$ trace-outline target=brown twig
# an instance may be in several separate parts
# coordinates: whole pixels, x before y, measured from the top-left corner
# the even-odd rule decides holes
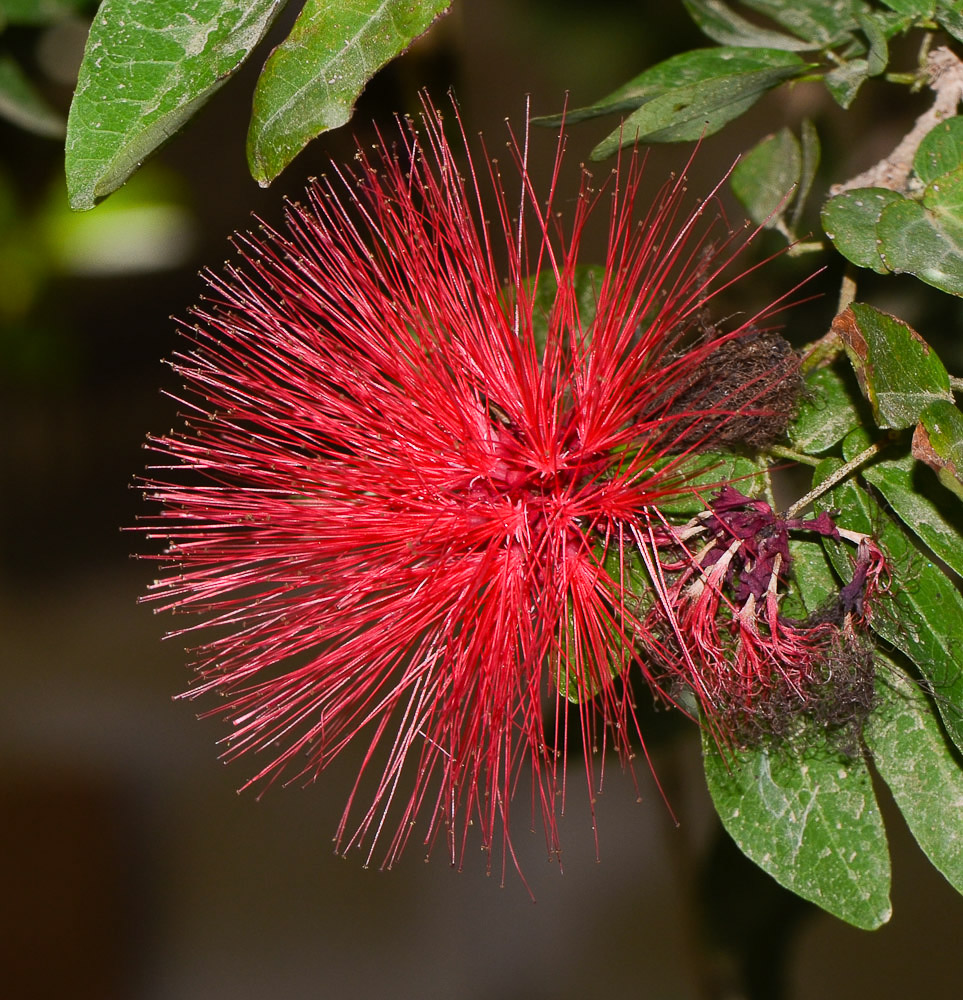
[[[831,186],[829,194],[833,196],[855,188],[880,187],[896,191],[906,191],[915,154],[924,136],[943,120],[956,114],[957,107],[963,98],[963,62],[948,48],[940,46],[926,56],[926,72],[929,87],[935,92],[933,105],[917,119],[913,127],[889,155],[867,170],[845,182]]]

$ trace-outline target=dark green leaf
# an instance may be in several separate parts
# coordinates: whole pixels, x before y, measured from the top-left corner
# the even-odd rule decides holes
[[[940,400],[929,405],[922,413],[918,424],[914,432],[912,450],[914,456],[935,470],[944,486],[963,498],[963,414],[952,403]]]
[[[324,131],[341,126],[350,119],[355,101],[375,71],[407,48],[450,4],[451,0],[348,0],[333,5],[331,0],[308,0],[287,39],[268,58],[254,94],[252,118],[247,143],[248,162],[253,177],[265,187],[286,167],[311,139]]]
[[[902,428],[914,425],[925,408],[936,399],[952,399],[949,389],[949,377],[938,356],[913,329],[901,320],[865,304],[855,303],[834,319],[833,329],[839,336],[854,368],[862,390],[872,406],[877,425],[881,428]]]
[[[758,25],[740,16],[721,0],[683,0],[687,11],[702,31],[710,38],[722,45],[768,47],[790,51],[804,51],[820,48],[819,44],[805,41]]]
[[[924,192],[922,203],[904,198],[887,206],[881,214],[876,231],[880,241],[879,254],[885,265],[894,272],[914,274],[925,282],[952,294],[963,296],[963,167],[930,182]]]
[[[636,109],[646,102],[665,94],[706,82],[724,80],[733,75],[769,70],[785,70],[792,68],[801,74],[808,66],[797,56],[780,50],[730,46],[699,49],[677,55],[648,68],[618,89],[594,104],[567,112],[564,119],[571,123],[615,112]],[[560,124],[563,116],[556,115],[534,119],[541,125],[552,126]]]
[[[793,187],[799,183],[802,167],[802,152],[798,141],[787,127],[764,139],[740,159],[733,171],[730,180],[734,192],[746,209],[753,221],[771,228],[779,224],[788,204]]]
[[[828,562],[824,546],[818,541],[801,538],[792,538],[789,543],[792,562],[792,574],[793,590],[798,597],[802,606],[796,616],[801,618],[817,611],[832,597],[838,594],[838,583]],[[781,613],[788,614],[784,606],[781,606]]]
[[[796,418],[789,429],[789,435],[793,448],[807,454],[816,454],[835,445],[860,423],[859,402],[851,376],[847,379],[832,368],[822,368],[806,376],[805,389]]]
[[[17,63],[8,57],[0,56],[0,116],[24,129],[43,136],[54,138],[63,136],[65,123],[61,115],[51,108],[25,76]]]
[[[963,537],[960,533],[961,519],[949,520],[927,495],[938,488],[935,483],[926,483],[925,477],[932,477],[932,472],[918,464],[911,455],[900,459],[880,462],[865,470],[863,477],[880,492],[897,517],[947,565],[963,577]]]
[[[88,209],[124,182],[150,153],[171,136],[237,69],[264,34],[284,0],[197,0],[188,13],[178,0],[104,0],[92,24],[68,120],[66,166],[70,203],[74,209]]]
[[[873,442],[867,426],[860,426],[851,431],[842,442],[842,455],[845,462],[853,461],[867,450]]]
[[[889,593],[877,595],[870,620],[871,629],[913,661],[934,692],[935,701],[948,732],[956,744],[963,749],[963,599],[953,584],[941,570],[919,552],[896,522],[883,512],[868,493],[850,479],[826,493],[816,501],[817,510],[840,510],[835,519],[839,527],[874,535],[886,554],[891,575]],[[837,572],[847,581],[852,577],[851,563],[835,542],[827,546],[827,552]],[[815,469],[814,484],[818,485],[840,466],[839,459],[826,459]]]
[[[929,701],[918,685],[890,660],[880,656],[878,660],[877,694],[879,701],[863,732],[876,768],[890,790],[916,840],[934,865],[958,891],[963,892],[963,773],[959,759],[947,742]]]
[[[741,850],[785,887],[857,927],[873,930],[892,916],[889,898],[890,866],[885,833],[867,767],[860,759],[850,760],[820,748],[796,755],[762,749],[740,754],[733,759],[722,758],[708,734],[703,735],[703,748],[707,782],[716,809],[725,827]]]
[[[605,683],[621,674],[637,655],[631,624],[626,617],[635,621],[644,620],[653,601],[655,593],[634,539],[627,537],[620,539],[613,535],[595,548],[596,559],[613,581],[625,589],[627,617],[620,606],[613,608],[611,619],[600,621],[596,615],[577,616],[578,602],[569,602],[566,611],[566,631],[558,654],[556,684],[560,694],[569,702],[578,704],[589,700],[597,695]],[[605,663],[584,655],[587,646],[593,648],[604,647],[609,654]],[[601,643],[591,630],[601,627],[605,634]]]
[[[963,116],[955,116],[943,121],[925,135],[914,157],[914,170],[923,183],[927,184],[938,178],[963,168]]]
[[[743,494],[754,496],[768,489],[768,462],[758,458],[751,458],[730,453],[703,453],[673,460],[678,470],[680,484],[684,483],[687,492],[660,498],[657,505],[662,513],[676,517],[696,515],[705,511],[708,499],[719,486],[731,481]],[[664,468],[665,463],[658,463],[658,468]]]
[[[900,194],[885,188],[862,188],[847,192],[830,199],[823,208],[821,219],[824,230],[839,252],[857,266],[870,268],[879,273],[888,273],[879,253],[879,240],[876,233],[876,227],[883,212],[889,205],[906,200]]]
[[[932,16],[936,4],[935,0],[881,0],[885,5],[898,13],[918,17],[928,18]]]
[[[689,141],[714,133],[749,108],[767,91],[787,80],[803,74],[809,66],[792,53],[755,49],[750,57],[744,56],[729,60],[705,59],[688,67],[693,71],[717,72],[716,76],[704,76],[696,82],[672,88],[663,88],[659,95],[648,98],[648,94],[636,94],[635,99],[642,105],[592,151],[592,159],[604,159],[623,145],[630,145],[638,141],[652,142]],[[740,71],[737,66],[749,64],[756,59],[756,68]],[[622,100],[627,101],[632,92],[623,87]]]
[[[745,5],[770,17],[795,35],[824,47],[829,47],[845,40],[849,32],[857,27],[856,13],[862,5],[854,0],[743,0]]]

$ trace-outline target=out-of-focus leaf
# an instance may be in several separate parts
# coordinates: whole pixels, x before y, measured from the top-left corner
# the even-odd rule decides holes
[[[952,294],[963,296],[963,167],[930,182],[925,189],[922,202],[903,198],[887,206],[881,214],[876,230],[879,241],[879,254],[886,267],[897,273],[912,273],[927,283]]]
[[[743,0],[745,5],[769,17],[797,36],[817,44],[821,47],[828,47],[846,40],[848,34],[857,27],[855,12],[859,9],[859,5],[851,0]]]
[[[850,479],[833,488],[816,501],[817,510],[837,510],[836,523],[844,528],[873,535],[879,542],[887,556],[890,573],[889,593],[877,596],[870,620],[870,628],[914,662],[933,691],[935,702],[949,734],[958,747],[963,748],[963,599],[953,584],[941,570],[918,551],[898,524],[883,512],[868,493]],[[827,553],[837,572],[847,581],[852,577],[852,566],[837,544],[827,545]],[[818,485],[841,465],[839,459],[825,459],[815,471],[814,484]]]
[[[867,72],[869,76],[877,76],[885,70],[888,62],[888,48],[885,23],[883,16],[864,9],[857,10],[856,17],[860,28],[870,44],[870,49],[866,59],[867,65]]]
[[[949,402],[938,400],[923,410],[913,436],[912,452],[915,457],[935,470],[944,486],[963,498],[963,415],[956,406]]]
[[[823,368],[814,371],[806,377],[804,393],[795,419],[789,429],[790,442],[795,449],[807,454],[816,454],[829,448],[841,441],[852,429],[860,424],[859,399],[851,378],[847,379],[832,368]]]
[[[845,62],[837,66],[825,75],[824,79],[825,85],[836,102],[844,109],[848,109],[857,95],[859,89],[870,75],[870,66],[867,60],[861,58],[857,58]]]
[[[873,758],[874,765],[890,790],[916,840],[934,865],[958,891],[963,892],[963,771],[958,757],[949,746],[928,700],[917,684],[889,659],[878,655],[877,705],[864,730],[864,738]]]
[[[951,400],[948,374],[938,356],[908,324],[867,304],[854,303],[833,320],[833,330],[840,338],[854,368],[862,390],[872,406],[877,425],[881,428],[902,428],[914,425],[925,408],[937,399]]]
[[[685,7],[692,18],[705,35],[722,45],[777,48],[787,51],[802,51],[818,49],[821,45],[762,27],[740,16],[721,0],[683,0]]]
[[[43,136],[54,138],[63,137],[65,125],[63,118],[43,99],[23,73],[18,64],[8,57],[0,56],[0,116],[24,129]]]
[[[93,0],[0,0],[0,24],[5,21],[12,24],[35,25],[50,23],[93,6]]]
[[[938,178],[956,171],[963,166],[963,116],[954,116],[941,122],[927,133],[921,142],[914,157],[914,170],[922,182],[926,184]]]
[[[680,91],[689,95],[688,88],[726,79],[733,76],[772,70],[803,72],[809,67],[797,55],[776,49],[727,46],[693,50],[674,56],[648,68],[625,84],[594,104],[568,111],[565,115],[544,116],[533,120],[541,125],[556,126],[564,120],[571,123],[612,113],[636,109],[645,103],[663,95]]]
[[[686,68],[696,81],[684,85],[655,87],[643,81],[639,91],[638,78],[603,102],[605,109],[631,106],[632,99],[641,106],[592,151],[592,159],[602,159],[613,154],[623,145],[631,145],[637,141],[654,142],[689,141],[714,133],[749,108],[765,93],[781,83],[805,73],[809,66],[793,53],[762,49],[728,50],[732,54],[727,60],[724,48],[686,53],[691,58]]]
[[[927,495],[928,491],[920,480],[920,472],[932,477],[928,469],[920,468],[912,455],[900,459],[880,462],[864,470],[863,477],[880,492],[896,516],[948,566],[963,577],[963,537],[960,533],[963,510],[958,511],[961,517],[954,521],[948,520]]]
[[[415,38],[425,32],[434,19],[449,7],[451,0],[360,0],[334,5],[328,0],[308,0],[287,39],[268,58],[254,94],[252,117],[247,142],[247,155],[252,176],[265,187],[286,167],[311,139],[324,131],[341,126],[350,119],[356,98],[378,69],[407,48]]]
[[[797,754],[761,749],[723,758],[708,733],[703,736],[703,750],[707,782],[716,809],[725,827],[742,851],[784,886],[858,928],[873,929],[886,922],[892,914],[889,897],[890,865],[885,833],[867,766],[859,759],[850,760],[821,748]]]
[[[742,157],[732,172],[730,182],[734,192],[745,207],[751,219],[758,224],[764,224],[769,228],[778,225],[787,207],[793,187],[798,184],[802,169],[802,152],[799,142],[787,127],[775,134],[768,136]]]
[[[189,6],[175,0],[104,0],[92,24],[68,120],[66,148],[66,170],[71,207],[79,210],[90,209],[100,199],[119,187],[140,165],[142,161],[192,116],[243,62],[262,37],[285,0],[198,0]]]
[[[939,0],[936,5],[936,9],[934,15],[937,22],[953,37],[957,40],[963,42],[963,13],[958,0]]]
[[[924,17],[928,18],[932,16],[936,5],[935,0],[881,0],[885,5],[898,13],[918,17]]]
[[[176,180],[152,164],[139,173],[95,213],[78,213],[68,210],[59,188],[49,201],[39,221],[40,235],[52,264],[63,274],[100,277],[152,273],[184,265],[188,261],[197,236],[196,225]]]
[[[544,269],[540,273],[533,291],[534,279],[524,281],[524,292],[531,297],[531,309],[522,309],[522,315],[531,314],[534,340],[539,352],[544,352],[551,323],[568,323],[568,318],[556,315],[559,298],[557,281],[549,269]],[[591,337],[591,327],[594,322],[599,294],[605,279],[605,267],[597,265],[579,265],[574,269],[573,280],[574,304],[577,309],[581,334],[587,342]],[[506,289],[505,304],[507,315],[512,316],[516,303],[514,289]]]
[[[798,226],[813,182],[820,162],[821,150],[818,133],[812,122],[807,118],[802,121],[800,130],[801,150],[801,169],[790,228],[795,232]]]
[[[876,233],[876,227],[883,212],[889,205],[906,200],[899,194],[886,188],[862,188],[846,192],[830,199],[823,208],[821,219],[824,230],[839,252],[857,266],[870,268],[879,273],[887,273],[888,269],[879,255],[879,240]]]

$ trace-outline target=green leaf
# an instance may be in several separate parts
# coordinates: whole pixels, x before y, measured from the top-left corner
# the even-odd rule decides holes
[[[525,290],[531,297],[531,313],[534,339],[540,354],[544,354],[549,328],[552,323],[567,322],[567,318],[554,315],[559,301],[557,280],[549,269],[541,270],[532,295],[533,278],[525,281]],[[572,285],[581,333],[587,342],[591,337],[591,328],[595,318],[599,294],[605,280],[606,269],[600,265],[577,265],[572,276]],[[514,306],[514,297],[510,288],[506,295],[506,303],[510,313]]]
[[[661,72],[648,78],[645,72],[592,109],[582,109],[581,117],[634,106],[638,109],[592,151],[592,159],[604,159],[622,146],[641,141],[652,142],[689,141],[713,134],[750,107],[765,93],[785,81],[804,74],[810,66],[793,53],[762,49],[714,49],[685,53],[651,69]],[[672,64],[672,76],[694,82],[671,84],[668,64]]]
[[[807,118],[802,121],[800,130],[801,150],[801,167],[800,176],[790,228],[795,232],[798,226],[819,165],[821,153],[820,142],[817,130],[811,121]]]
[[[830,199],[823,208],[821,218],[824,231],[839,252],[857,266],[870,268],[878,273],[887,273],[888,269],[880,256],[876,227],[883,212],[889,205],[906,200],[900,194],[886,188],[862,188],[846,192]]]
[[[370,78],[385,64],[406,49],[415,37],[425,32],[435,18],[449,7],[451,0],[344,0],[336,5],[329,0],[308,0],[287,39],[268,58],[254,94],[252,117],[247,142],[247,155],[252,176],[264,187],[274,180],[312,138],[324,131],[341,126],[350,119],[355,101]]]
[[[923,183],[927,184],[938,178],[956,171],[963,166],[963,116],[954,116],[943,121],[926,134],[920,144],[914,157],[914,171]]]
[[[935,4],[935,0],[881,0],[885,5],[898,13],[915,17],[928,18],[933,15]]]
[[[938,356],[909,325],[899,319],[865,304],[854,304],[834,319],[833,329],[839,336],[854,368],[862,390],[872,406],[877,425],[882,429],[911,427],[916,423],[921,413],[929,404],[938,399],[952,400],[947,372]]]
[[[733,191],[745,207],[753,221],[770,229],[779,225],[788,205],[793,187],[798,184],[802,169],[802,152],[799,142],[787,127],[775,134],[768,136],[742,157],[732,172],[730,180]]]
[[[562,637],[557,659],[555,681],[559,692],[569,703],[578,704],[593,699],[610,680],[619,676],[637,655],[631,623],[627,621],[621,607],[613,607],[610,618],[600,622],[597,615],[575,615],[581,603],[568,600],[566,611],[566,632]],[[634,540],[625,537],[623,544],[613,535],[604,550],[601,543],[595,547],[595,555],[599,564],[614,582],[625,589],[628,617],[634,620],[644,620],[654,600],[654,590],[642,559]],[[598,649],[601,645],[609,655],[604,662],[583,655],[587,648]],[[601,637],[592,634],[591,630],[601,627],[603,633]]]
[[[66,148],[66,171],[71,207],[80,210],[91,209],[99,200],[120,186],[140,165],[142,161],[193,115],[243,62],[266,31],[285,0],[195,0],[188,12],[179,0],[104,0],[92,24],[68,120]]]
[[[856,13],[862,5],[854,0],[743,0],[746,6],[768,16],[794,34],[821,47],[828,47],[846,40],[847,34],[857,26]]]
[[[912,455],[935,470],[942,484],[963,499],[963,416],[957,407],[946,401],[938,400],[923,410],[913,436]]]
[[[730,453],[711,453],[707,452],[689,456],[681,460],[673,459],[677,464],[680,483],[684,483],[685,492],[668,495],[658,500],[658,510],[667,516],[680,517],[692,517],[706,510],[706,502],[699,497],[705,495],[706,501],[721,484],[731,483],[744,494],[753,495],[768,488],[768,462],[758,458],[751,458]],[[654,467],[662,469],[666,463],[660,462]]]
[[[558,126],[563,120],[573,123],[615,112],[637,109],[646,102],[670,93],[708,82],[724,80],[731,76],[770,69],[787,69],[792,67],[801,74],[809,67],[798,56],[775,49],[727,46],[693,50],[669,58],[648,68],[618,89],[591,105],[569,111],[564,115],[544,116],[532,120],[541,125]]]
[[[958,747],[963,748],[963,598],[945,574],[918,551],[898,524],[883,512],[868,493],[851,480],[846,480],[816,500],[816,510],[837,510],[836,523],[841,527],[875,536],[886,555],[891,576],[888,593],[877,596],[869,623],[872,630],[907,656],[918,668],[930,686],[947,731]],[[833,566],[843,579],[850,580],[852,573],[851,563],[834,542],[825,547]],[[839,459],[825,459],[815,471],[814,485],[818,485],[841,465]]]
[[[49,106],[22,72],[18,64],[8,57],[0,55],[0,116],[20,127],[39,135],[54,138],[63,137],[65,124],[63,118]]]
[[[903,198],[884,208],[877,225],[877,235],[880,241],[879,254],[886,267],[897,273],[912,273],[928,284],[955,295],[963,296],[963,167],[930,182],[924,191],[922,203]]]
[[[834,574],[829,564],[823,544],[819,541],[802,538],[791,538],[789,542],[790,555],[792,560],[792,579],[793,589],[802,606],[796,617],[802,617],[812,614],[821,608],[829,598],[838,594],[839,588]],[[788,614],[784,602],[781,606],[781,613]]]
[[[820,44],[805,41],[758,25],[742,17],[720,0],[683,0],[687,11],[703,33],[721,45],[767,47],[789,51],[802,51],[818,49]]]
[[[878,703],[864,730],[864,737],[876,768],[890,790],[917,842],[934,865],[958,891],[963,892],[963,774],[959,758],[948,743],[926,696],[917,684],[889,659],[879,656],[877,682]]]
[[[867,72],[869,76],[877,76],[885,70],[888,63],[888,46],[886,34],[886,25],[883,15],[864,10],[857,10],[856,18],[860,28],[870,44],[870,48],[867,58]]]
[[[827,88],[834,99],[842,108],[848,109],[855,98],[860,87],[870,75],[870,66],[867,60],[859,58],[842,63],[826,74],[823,79]]]
[[[821,368],[806,376],[804,393],[795,419],[788,430],[793,449],[808,454],[815,454],[826,450],[841,441],[850,431],[861,423],[859,408],[860,399],[852,382],[852,376],[847,378],[832,368]]]
[[[953,37],[958,41],[963,42],[963,11],[958,0],[938,0],[934,16],[937,22]]]
[[[703,750],[707,782],[716,809],[727,831],[745,854],[787,888],[857,927],[873,929],[888,921],[892,911],[889,899],[890,867],[885,832],[866,764],[817,748],[796,756],[764,749],[741,753],[730,760],[722,757],[707,733],[703,735]]]
[[[934,492],[935,483],[928,483],[925,477],[932,477],[932,473],[910,456],[896,460],[880,462],[863,471],[864,479],[878,490],[898,518],[948,566],[963,577],[963,537],[961,533],[961,517],[950,520],[928,496]],[[957,510],[958,515],[963,515],[963,510]]]

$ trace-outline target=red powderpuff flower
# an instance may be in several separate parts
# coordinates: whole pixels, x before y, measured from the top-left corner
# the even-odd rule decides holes
[[[686,490],[682,463],[736,417],[758,421],[794,374],[786,364],[750,375],[737,402],[703,366],[734,342],[766,340],[758,325],[772,307],[723,333],[705,318],[706,303],[733,280],[723,273],[744,244],[727,231],[713,244],[717,213],[685,207],[685,177],[667,182],[652,206],[636,214],[642,167],[635,156],[617,166],[609,183],[606,266],[589,290],[578,267],[586,221],[600,200],[585,172],[567,230],[554,209],[564,143],[560,141],[545,200],[537,198],[527,162],[527,137],[509,145],[521,184],[514,216],[495,161],[474,165],[461,130],[458,163],[435,110],[428,104],[420,126],[401,124],[397,139],[309,188],[307,205],[288,205],[283,229],[240,238],[241,263],[207,279],[213,292],[172,365],[185,384],[186,427],[149,442],[164,458],[145,489],[162,507],[148,532],[168,542],[152,597],[165,609],[202,617],[177,635],[203,634],[194,652],[199,679],[189,695],[220,694],[231,727],[225,757],[263,756],[253,780],[314,777],[352,741],[362,741],[364,759],[336,838],[340,850],[381,841],[386,866],[398,857],[420,815],[428,848],[442,835],[452,863],[461,864],[470,824],[477,824],[483,847],[511,857],[509,803],[523,772],[530,773],[532,812],[542,814],[550,854],[559,852],[555,807],[565,785],[566,695],[576,701],[591,790],[595,787],[591,749],[611,739],[627,759],[629,734],[638,730],[630,694],[618,677],[634,659],[632,644],[644,629],[622,547],[647,543],[651,505]],[[545,697],[557,703],[554,727],[542,723]]]

